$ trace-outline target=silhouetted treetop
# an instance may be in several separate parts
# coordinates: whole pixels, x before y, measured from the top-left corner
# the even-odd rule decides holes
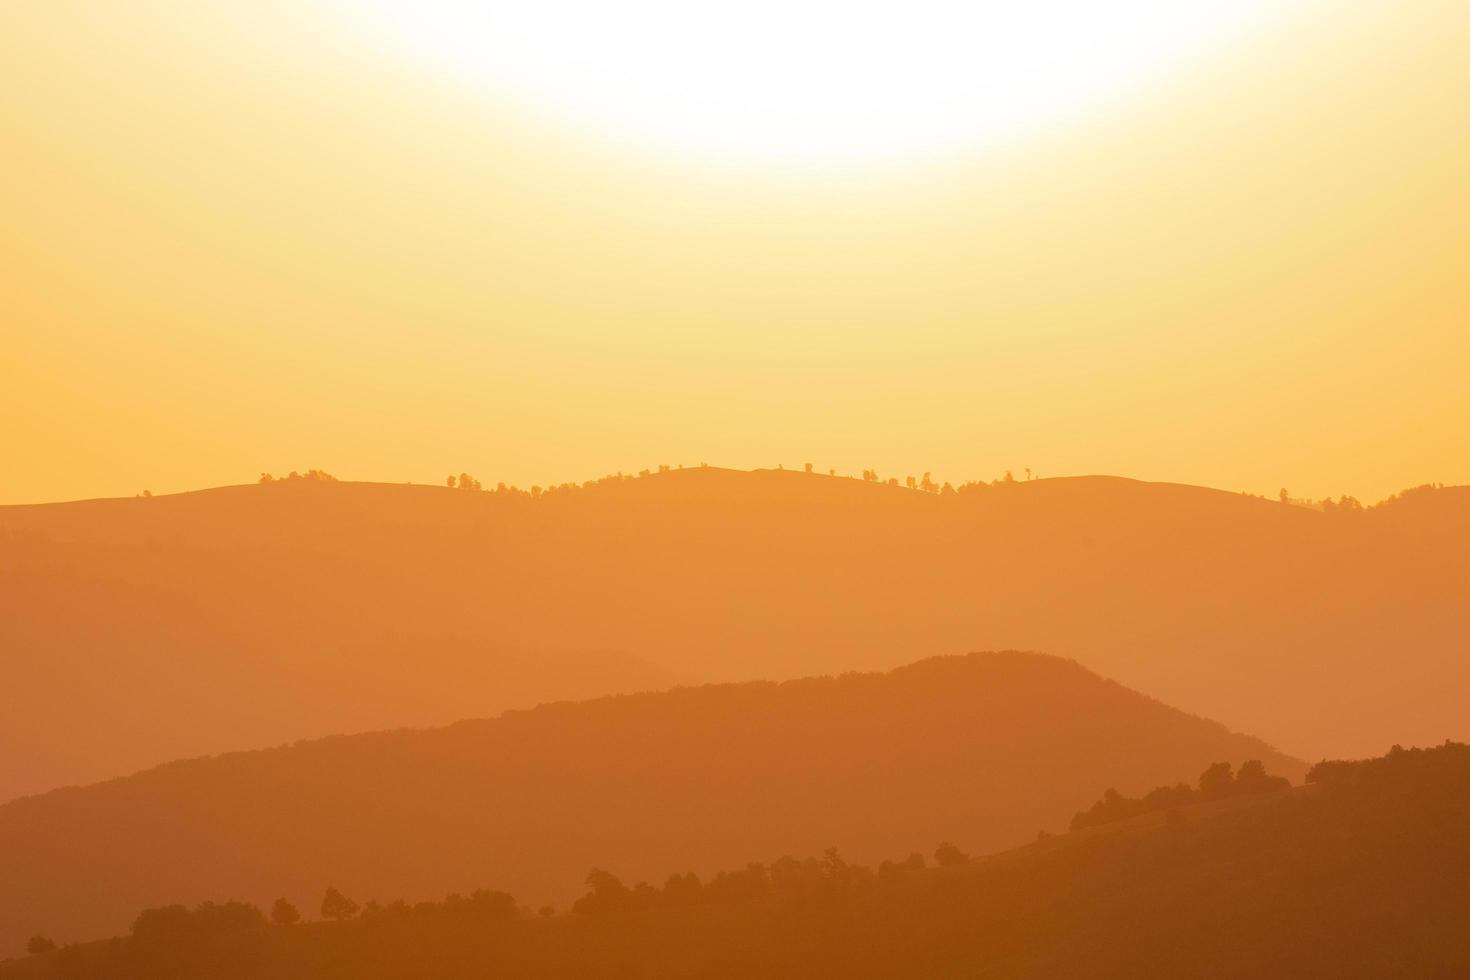
[[[321,914],[324,918],[336,920],[344,920],[349,919],[356,915],[360,908],[358,903],[344,895],[335,888],[328,888],[325,893],[321,905]]]
[[[271,910],[271,921],[277,925],[292,925],[298,923],[301,919],[301,913],[294,905],[284,898],[276,898]]]
[[[1070,829],[1074,831],[1127,819],[1148,813],[1174,809],[1196,803],[1256,794],[1277,792],[1290,788],[1291,782],[1283,777],[1267,775],[1263,762],[1249,759],[1235,772],[1229,761],[1211,764],[1200,776],[1197,790],[1183,784],[1157,787],[1139,799],[1126,798],[1110,787],[1090,809],[1077,813],[1071,820]]]
[[[138,915],[132,926],[132,936],[137,942],[167,945],[214,935],[248,931],[265,925],[267,920],[259,908],[250,904],[234,900],[221,903],[207,901],[191,909],[179,904],[147,909]]]
[[[661,889],[644,883],[629,887],[605,869],[587,874],[588,892],[573,915],[533,914],[502,892],[484,891],[411,905],[398,899],[347,922],[273,928],[240,903],[152,909],[139,916],[133,937],[60,950],[43,944],[28,961],[0,962],[0,980],[159,980],[176,977],[242,980],[463,980],[497,975],[540,980],[611,976],[794,980],[831,976],[863,980],[985,976],[1040,980],[1062,977],[1120,980],[1142,977],[1374,980],[1390,977],[1461,977],[1470,958],[1470,931],[1464,928],[1470,843],[1463,824],[1470,807],[1470,747],[1449,743],[1434,749],[1394,750],[1381,759],[1320,764],[1309,786],[1287,793],[1245,793],[1229,808],[1202,799],[1175,811],[1193,814],[1175,823],[1050,837],[1022,848],[965,861],[948,856],[929,869],[919,854],[869,870],[830,849],[818,856],[746,864],[703,880],[691,873],[673,873]],[[1229,786],[1257,786],[1272,777],[1249,762],[1232,773]],[[1224,788],[1223,769],[1211,768],[1208,785]]]
[[[260,484],[265,484],[296,481],[321,483],[326,482],[338,482],[336,477],[325,471],[316,469],[311,469],[302,474],[293,470],[284,477],[278,478],[267,472],[261,474],[258,480]]]

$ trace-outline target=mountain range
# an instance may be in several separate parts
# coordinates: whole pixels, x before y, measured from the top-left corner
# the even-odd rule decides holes
[[[1470,488],[1423,488],[1369,509],[1317,508],[1194,487],[1095,477],[971,484],[943,493],[814,473],[690,468],[530,493],[296,479],[175,495],[0,508],[0,640],[7,676],[0,713],[0,799],[129,773],[166,760],[358,731],[439,725],[545,702],[700,683],[890,668],[921,657],[987,649],[1033,649],[1070,658],[1174,705],[1258,735],[1303,758],[1370,755],[1398,742],[1424,745],[1470,734],[1463,706],[1470,693]]]
[[[570,902],[593,866],[614,867],[631,878],[659,881],[676,870],[705,874],[761,856],[815,853],[832,846],[853,860],[873,861],[950,841],[971,853],[994,850],[1065,830],[1074,814],[1111,787],[1131,796],[1160,783],[1191,782],[1212,763],[1260,760],[1272,772],[1298,781],[1307,767],[1259,741],[1174,709],[1060,658],[1011,652],[927,659],[893,671],[696,687],[555,704],[440,728],[355,735],[171,763],[125,778],[28,797],[0,806],[0,951],[15,953],[32,933],[79,941],[121,932],[142,907],[233,898],[265,904],[282,895],[307,904],[328,885],[355,896],[416,900],[493,884],[534,905]]]

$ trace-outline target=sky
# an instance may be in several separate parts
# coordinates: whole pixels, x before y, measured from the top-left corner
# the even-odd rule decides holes
[[[770,160],[636,137],[467,77],[333,3],[55,0],[0,9],[0,504],[173,492],[320,467],[346,479],[429,482],[466,470],[488,483],[549,484],[660,465],[800,466],[965,480],[1029,468],[1041,476],[1104,473],[1300,497],[1352,494],[1368,502],[1423,482],[1470,483],[1470,58],[1470,4],[1306,3],[1081,106],[975,142],[947,140],[874,155]]]

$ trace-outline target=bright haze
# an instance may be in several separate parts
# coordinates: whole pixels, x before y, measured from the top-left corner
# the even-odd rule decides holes
[[[385,47],[464,80],[528,98],[604,131],[730,161],[860,163],[866,158],[899,158],[960,144],[978,145],[1013,137],[1121,93],[1264,18],[1266,3],[1197,2],[1186,7],[1150,0],[1090,4],[1067,0],[1027,4],[930,2],[854,4],[836,2],[693,4],[656,0],[612,5],[584,2],[509,3],[377,1],[344,5],[342,17],[374,26]]]
[[[218,486],[267,469],[319,466],[347,479],[438,481],[451,469],[529,487],[667,461],[751,468],[817,458],[841,471],[934,472],[955,481],[1029,467],[1044,475],[1109,473],[1264,493],[1378,499],[1412,484],[1470,481],[1465,258],[1470,64],[1460,53],[1470,14],[1462,4],[667,4],[11,3],[0,14],[0,130],[4,135],[0,502],[25,503]]]

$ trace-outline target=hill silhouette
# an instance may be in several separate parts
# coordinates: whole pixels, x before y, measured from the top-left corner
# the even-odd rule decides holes
[[[1426,743],[1470,735],[1462,706],[1469,692],[1470,489],[1421,490],[1372,510],[1331,512],[1199,488],[1094,477],[967,486],[958,493],[922,493],[877,482],[785,471],[736,472],[700,467],[532,495],[417,486],[295,480],[170,496],[0,508],[0,649],[7,650],[7,700],[0,714],[0,798],[123,774],[166,759],[354,731],[439,724],[547,701],[697,682],[888,668],[920,656],[999,648],[1036,649],[1073,658],[1135,687],[1309,757],[1373,754],[1398,741]]]
[[[492,882],[530,903],[569,901],[592,865],[605,864],[653,881],[674,870],[712,871],[760,854],[811,853],[833,845],[857,860],[871,861],[946,839],[973,853],[1034,838],[1041,827],[1058,830],[1108,786],[1128,794],[1194,776],[1212,762],[1261,759],[1272,772],[1299,778],[1306,767],[1261,743],[1107,681],[1070,661],[1032,654],[1000,653],[929,659],[888,673],[710,686],[549,705],[440,729],[357,735],[169,764],[127,778],[12,801],[0,810],[0,950],[17,950],[33,930],[70,941],[120,932],[141,907],[230,896],[265,904],[280,894],[310,896],[329,883],[354,896],[425,898]]]
[[[128,938],[56,951],[42,937],[31,959],[0,965],[0,980],[107,980],[132,976],[293,980],[506,976],[537,978],[609,977],[802,978],[1090,977],[1449,978],[1470,974],[1470,930],[1465,929],[1470,841],[1463,824],[1470,805],[1470,747],[1450,743],[1433,750],[1396,751],[1379,760],[1319,765],[1298,790],[1255,790],[1173,809],[1165,820],[1142,818],[1053,838],[1010,852],[970,859],[947,842],[934,850],[937,868],[920,855],[867,868],[830,849],[819,857],[750,864],[708,877],[674,873],[663,886],[626,886],[614,873],[595,869],[572,914],[537,917],[507,893],[487,888],[440,902],[369,904],[358,915],[353,903],[332,889],[321,909],[348,922],[268,925],[261,910],[237,903],[151,909],[138,916]],[[1219,787],[1218,770],[1199,781],[1202,796]]]

